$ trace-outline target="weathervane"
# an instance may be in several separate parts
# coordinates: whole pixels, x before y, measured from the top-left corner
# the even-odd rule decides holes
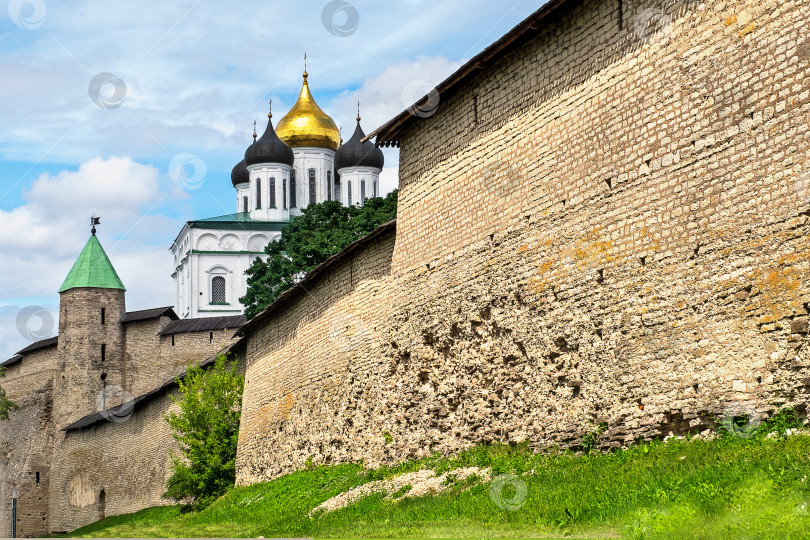
[[[256,120],[254,120],[253,127],[254,127],[253,134],[253,138],[255,144],[257,138],[256,125]]]
[[[269,102],[269,107],[268,118],[272,118],[272,99],[270,99]]]
[[[91,228],[91,234],[94,235],[96,234],[96,230],[95,225],[99,225],[100,223],[100,217],[96,217],[95,214],[90,218]]]
[[[361,120],[360,113],[360,102],[358,99],[357,106],[357,118],[356,118],[358,122]]]

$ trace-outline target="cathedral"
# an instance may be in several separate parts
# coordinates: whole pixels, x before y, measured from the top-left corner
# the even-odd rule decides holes
[[[279,238],[283,228],[309,204],[335,200],[345,205],[363,205],[367,198],[380,196],[379,177],[384,164],[383,152],[370,141],[365,141],[358,110],[357,125],[351,138],[343,144],[337,124],[319,107],[311,93],[305,68],[302,87],[296,103],[274,128],[271,110],[264,133],[258,138],[254,128],[253,143],[245,150],[244,157],[232,170],[231,180],[236,193],[236,213],[186,222],[170,248],[174,258],[174,309],[182,319],[192,318],[239,315],[244,311],[239,299],[247,292],[245,272],[257,257],[261,257],[267,244]]]

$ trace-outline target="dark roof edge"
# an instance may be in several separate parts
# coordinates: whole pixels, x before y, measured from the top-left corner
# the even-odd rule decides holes
[[[183,371],[154,389],[133,399],[128,402],[108,410],[112,412],[107,416],[119,416],[115,413],[126,412],[133,413],[136,407],[144,401],[149,401],[163,391],[177,385],[177,380],[184,378],[188,373],[187,369]],[[59,430],[66,432],[81,429],[95,425],[101,422],[108,421],[108,417],[99,412],[86,416]],[[200,367],[207,367],[213,364],[218,356],[230,352],[239,345],[243,343],[243,338],[226,347],[216,354],[200,362]],[[130,407],[132,407],[131,411],[126,410]]]
[[[548,2],[462,66],[447,78],[435,87],[440,96],[453,91],[470,76],[477,71],[486,67],[494,60],[499,58],[505,52],[509,51],[513,45],[526,35],[540,29],[540,24],[558,8],[573,0],[549,0]],[[410,120],[417,118],[411,111],[430,98],[425,95],[415,103],[381,126],[367,135],[362,141],[377,137],[376,144],[397,142],[396,137],[402,127]]]
[[[248,330],[280,309],[300,291],[305,289],[305,285],[311,282],[335,264],[342,261],[355,251],[379,237],[396,229],[396,218],[379,226],[368,234],[352,242],[338,253],[330,257],[311,271],[299,282],[283,293],[270,305],[238,329],[236,336],[244,336]]]
[[[17,354],[15,354],[15,355],[8,359],[0,363],[0,367],[7,367],[18,363],[23,360],[23,355]]]
[[[173,310],[173,306],[165,306],[167,307],[162,307],[126,312],[120,322],[122,323],[140,321],[153,319],[164,315],[165,314],[174,320],[180,319]]]
[[[17,355],[22,355],[41,349],[58,345],[58,336],[54,336],[49,338],[43,339],[35,342],[16,352]]]

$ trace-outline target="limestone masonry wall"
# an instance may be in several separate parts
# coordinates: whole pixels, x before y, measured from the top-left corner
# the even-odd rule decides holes
[[[808,350],[810,193],[808,145],[810,43],[805,36],[810,5],[795,1],[668,2],[660,5],[624,0],[620,25],[618,2],[589,0],[568,3],[536,36],[476,75],[454,94],[442,95],[435,115],[416,119],[400,133],[400,195],[395,246],[388,270],[378,245],[366,249],[248,336],[248,364],[237,482],[247,485],[302,466],[310,455],[315,462],[364,460],[369,463],[407,459],[435,450],[450,452],[484,441],[528,441],[535,446],[578,446],[586,432],[604,424],[603,448],[706,429],[718,415],[747,413],[755,420],[782,406],[806,407],[810,383]],[[649,8],[662,30],[646,33],[637,16]],[[379,266],[387,269],[347,287],[345,278]]]
[[[164,418],[167,412],[176,408],[170,399],[170,390],[141,407],[137,408],[132,416],[121,422],[102,421],[94,426],[68,432],[65,437],[51,470],[51,531],[70,531],[104,517],[136,511],[146,507],[168,503],[160,498],[165,491],[165,481],[171,473],[169,466],[169,452],[177,447]]]

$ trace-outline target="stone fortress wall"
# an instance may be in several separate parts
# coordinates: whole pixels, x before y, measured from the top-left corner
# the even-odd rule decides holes
[[[177,446],[162,415],[172,406],[170,396],[177,388],[170,382],[183,373],[189,363],[203,361],[237,340],[232,337],[237,327],[195,331],[180,330],[170,334],[172,318],[168,314],[123,323],[123,295],[112,299],[109,291],[99,297],[99,289],[74,289],[67,293],[69,316],[61,320],[58,342],[22,354],[22,359],[9,365],[2,386],[21,410],[11,412],[9,421],[0,422],[0,536],[10,536],[12,483],[18,484],[17,536],[28,537],[68,531],[96,520],[101,512],[111,516],[165,503],[161,498],[169,468],[169,451]],[[141,398],[133,411],[116,422],[90,416],[98,413],[99,396],[103,386],[100,374],[105,372],[110,407],[132,398]],[[85,417],[87,426],[62,430]],[[103,363],[100,357],[100,343],[107,344]],[[100,308],[105,306],[105,323],[101,325]]]
[[[808,391],[808,242],[810,203],[808,144],[810,43],[805,36],[810,6],[798,1],[647,2],[586,0],[561,3],[530,37],[478,70],[455,91],[441,95],[437,111],[400,127],[400,203],[390,262],[382,260],[381,238],[276,307],[266,321],[247,327],[247,374],[237,475],[239,485],[262,481],[314,462],[363,461],[372,464],[461,449],[485,441],[529,442],[533,447],[577,447],[586,433],[603,425],[602,448],[707,429],[718,415],[747,413],[755,420],[782,406],[806,408]],[[637,22],[647,11],[661,27],[655,34]]]

